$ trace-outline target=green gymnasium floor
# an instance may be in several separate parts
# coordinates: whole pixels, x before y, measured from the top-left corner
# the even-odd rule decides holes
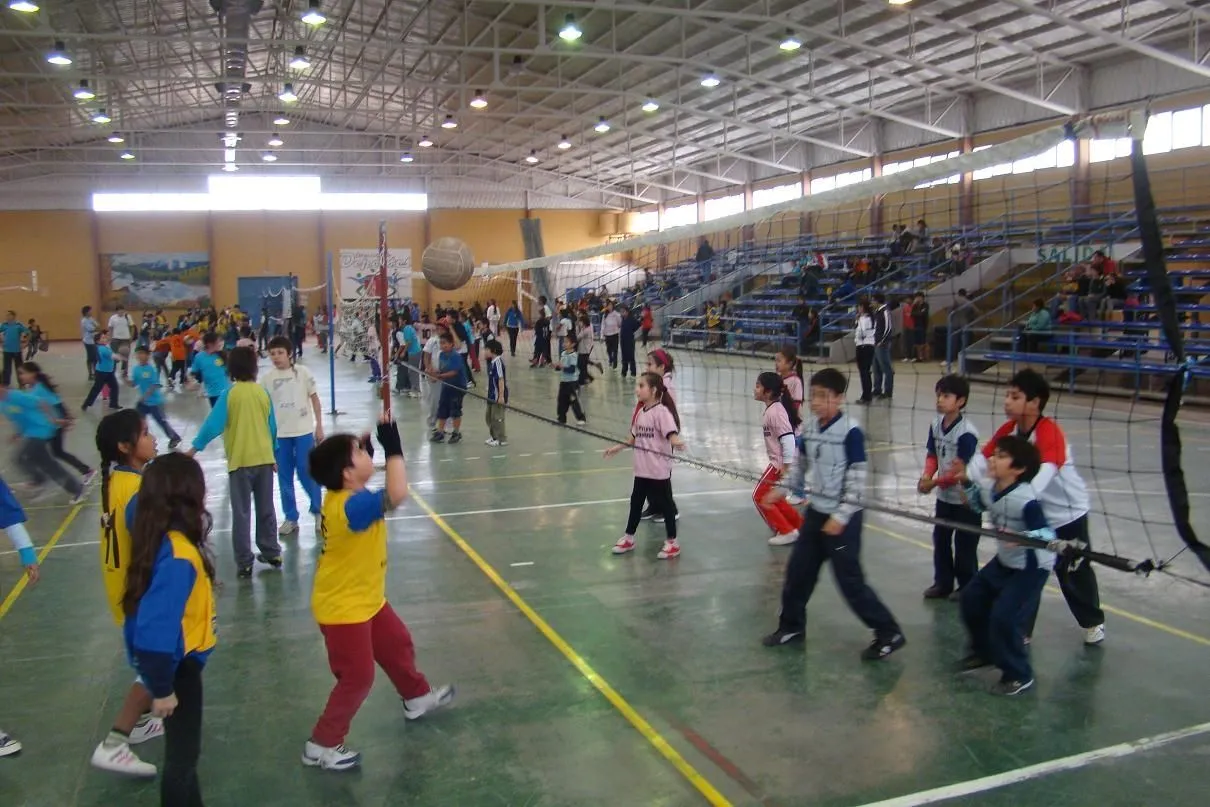
[[[210,478],[219,574],[220,643],[207,669],[203,787],[207,805],[411,805],[441,807],[612,805],[922,805],[1190,805],[1206,803],[1204,768],[1210,749],[1210,710],[1204,689],[1210,653],[1210,598],[1205,590],[1163,576],[1141,579],[1100,571],[1110,636],[1102,647],[1087,648],[1060,597],[1046,597],[1033,646],[1038,685],[1020,698],[999,700],[985,693],[991,678],[956,678],[950,670],[965,648],[956,605],[921,600],[931,572],[929,535],[907,519],[870,515],[863,558],[872,583],[903,624],[909,644],[883,664],[857,660],[869,635],[844,606],[830,580],[822,580],[811,606],[807,648],[763,649],[758,638],[773,627],[786,548],[768,547],[745,482],[682,467],[674,474],[684,555],[672,562],[655,560],[664,527],[640,526],[640,551],[618,559],[607,551],[622,531],[631,479],[629,457],[602,461],[600,440],[510,414],[508,448],[485,448],[481,405],[468,400],[464,444],[428,445],[416,401],[397,399],[414,497],[391,517],[390,599],[413,631],[422,668],[434,681],[457,683],[456,705],[423,721],[407,722],[384,675],[353,725],[348,744],[365,755],[362,771],[336,774],[301,767],[298,754],[331,686],[323,645],[307,606],[316,548],[310,521],[286,546],[286,568],[238,581],[231,561],[223,453],[217,445],[200,456]],[[41,584],[12,597],[20,569],[11,551],[0,555],[0,587],[7,596],[0,622],[0,725],[24,742],[23,754],[0,760],[0,804],[4,807],[137,807],[158,804],[157,785],[98,772],[87,764],[133,678],[103,600],[97,558],[96,489],[86,504],[72,509],[63,494],[30,508],[30,530],[47,552]],[[1154,414],[1107,405],[1097,416],[1095,447],[1071,429],[1078,453],[1096,450],[1105,478],[1089,473],[1099,506],[1135,508],[1147,521],[1169,522],[1154,474],[1123,474],[1135,451],[1155,456]],[[686,358],[678,383],[688,438],[699,456],[720,456],[733,442],[737,459],[758,471],[758,427],[736,434],[708,421],[711,411],[738,409],[751,380],[743,363]],[[895,407],[861,413],[873,438],[921,434],[930,417],[934,370],[900,366]],[[631,386],[608,374],[586,392],[591,426],[619,434],[630,416]],[[361,430],[372,418],[375,398],[362,365],[338,367],[339,428]],[[529,370],[519,358],[510,362],[513,404],[550,414],[555,374]],[[1210,533],[1201,467],[1210,457],[1210,428],[1187,427],[1187,462],[1203,539]],[[888,440],[874,456],[876,486],[915,480],[920,457]],[[44,361],[70,401],[83,398],[82,357],[64,345]],[[168,414],[188,437],[206,412],[203,399],[179,394]],[[68,444],[90,460],[93,416],[82,417]],[[703,398],[735,381],[740,387],[725,404]],[[163,753],[158,739],[136,750],[157,764]],[[996,392],[977,390],[981,411],[994,412]],[[306,357],[326,388],[327,364]],[[1159,737],[1154,743],[1093,753],[1118,744]],[[1118,541],[1130,542],[1130,524],[1118,528]],[[22,478],[6,458],[5,479]]]

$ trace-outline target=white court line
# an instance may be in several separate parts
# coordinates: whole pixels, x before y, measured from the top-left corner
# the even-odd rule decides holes
[[[442,518],[500,513],[521,512],[551,509],[557,509],[629,502],[630,496],[597,500],[590,500],[501,508],[493,508],[451,512],[437,514]],[[680,499],[702,496],[745,494],[751,495],[751,488],[735,488],[731,489],[695,491],[676,494],[675,498]],[[431,518],[427,514],[389,515],[385,520],[389,522],[409,520],[427,520]],[[99,545],[100,540],[56,544],[55,549]],[[231,530],[228,526],[212,529],[211,535],[228,534]],[[13,555],[18,553],[14,550],[0,551],[0,556]]]
[[[527,561],[525,562],[516,562],[510,563],[510,567],[526,567],[535,565],[533,561]]]
[[[1083,768],[1102,760],[1120,758],[1152,750],[1185,739],[1210,733],[1210,721],[1182,729],[1015,769],[1006,772],[881,801],[865,804],[860,807],[918,807],[985,792],[1061,772]]]

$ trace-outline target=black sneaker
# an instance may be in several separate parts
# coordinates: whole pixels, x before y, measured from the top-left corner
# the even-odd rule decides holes
[[[237,571],[237,577],[245,579],[253,577],[253,566],[249,565],[249,566],[239,568]]]
[[[991,691],[993,694],[1005,696],[1015,696],[1031,688],[1034,683],[1034,678],[1027,681],[1002,680],[993,686]]]
[[[279,555],[271,557],[263,554],[256,554],[256,560],[261,563],[272,567],[276,569],[281,569],[283,565],[282,557]]]
[[[437,443],[441,443],[445,441],[445,436],[444,432],[434,431],[430,435],[430,442]]]
[[[968,673],[987,668],[993,666],[991,662],[981,656],[972,653],[961,659],[958,665],[958,673]]]
[[[950,590],[944,589],[936,585],[933,585],[924,591],[923,596],[926,599],[945,599],[949,598],[952,592]]]
[[[651,507],[647,507],[641,514],[640,518],[645,520],[655,518],[657,514]]]
[[[461,442],[462,436],[459,431],[453,431],[450,436],[448,442],[452,444]]]
[[[884,659],[906,645],[906,639],[900,632],[888,637],[882,638],[876,637],[866,649],[862,651],[861,656],[863,660],[872,661]]]
[[[792,644],[803,644],[805,640],[805,636],[803,632],[799,631],[784,631],[779,629],[762,638],[762,644],[767,647],[773,647]]]
[[[663,523],[667,520],[663,513],[657,513],[652,515],[652,520],[657,523]],[[679,510],[674,516],[674,520],[679,521]]]

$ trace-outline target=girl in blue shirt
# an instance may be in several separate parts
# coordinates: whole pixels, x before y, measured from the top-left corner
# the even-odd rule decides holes
[[[84,486],[78,478],[69,472],[54,459],[50,448],[51,442],[60,426],[54,411],[48,403],[31,392],[0,387],[0,409],[13,423],[19,438],[18,465],[26,470],[33,479],[34,484],[40,486],[49,481],[54,481],[73,496],[72,503],[76,503],[83,499],[85,494]]]
[[[88,485],[96,471],[64,448],[65,432],[72,426],[72,420],[58,393],[57,387],[49,377],[36,362],[29,361],[21,365],[18,370],[18,379],[22,388],[27,389],[39,399],[47,403],[61,423],[51,441],[50,452],[55,459],[72,467],[83,476],[83,484]]]
[[[96,355],[93,384],[82,406],[82,411],[87,411],[104,387],[108,392],[109,408],[115,411],[120,408],[118,399],[119,389],[115,372],[115,362],[114,355],[109,345],[108,331],[102,330],[95,335]]]

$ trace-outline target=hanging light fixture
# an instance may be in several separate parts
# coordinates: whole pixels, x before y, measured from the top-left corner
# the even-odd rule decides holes
[[[41,8],[36,4],[27,0],[9,0],[8,4],[8,8],[14,11],[26,13],[36,13]]]
[[[48,53],[46,57],[47,62],[59,66],[66,66],[71,65],[73,61],[66,51],[65,43],[61,40],[57,40],[54,44],[54,47]]]
[[[530,154],[525,157],[525,161],[530,164],[535,164],[539,162],[539,159],[536,153],[536,150],[531,150]]]
[[[294,92],[292,82],[286,82],[278,96],[281,101],[285,103],[295,103],[298,99],[297,95]]]
[[[319,0],[310,0],[307,10],[301,16],[301,21],[307,25],[318,26],[326,22],[326,17],[319,11],[320,5]]]
[[[290,68],[296,70],[305,70],[311,68],[311,63],[305,54],[305,50],[303,46],[299,45],[294,50],[293,56],[289,63]]]
[[[112,119],[109,117],[105,109],[100,109],[93,113],[91,117],[92,122],[99,124],[106,124],[110,123]]]
[[[128,161],[135,159],[135,155],[128,149],[124,149],[119,155],[120,159]]]
[[[73,95],[78,100],[93,100],[97,95],[90,89],[87,79],[82,79],[79,83],[78,87],[74,90]]]
[[[561,150],[567,150],[572,148],[572,144],[566,136],[561,136],[561,141],[557,144],[557,148]]]
[[[719,86],[721,84],[721,80],[716,75],[711,73],[703,77],[700,82],[701,87],[712,88]]]
[[[454,129],[458,127],[458,122],[454,119],[452,115],[447,114],[441,125],[442,128],[447,129]]]
[[[119,144],[124,142],[124,137],[119,133],[115,132],[110,134],[107,138],[107,141],[114,144]]]
[[[574,14],[568,13],[565,17],[564,25],[559,32],[559,37],[567,42],[573,42],[579,40],[582,35],[581,29],[577,26]]]
[[[477,90],[469,103],[469,107],[476,109],[483,109],[488,106],[488,102],[482,90]]]
[[[404,152],[400,158],[400,162],[405,163],[412,163],[414,160],[414,158],[410,152]]]
[[[283,145],[283,141],[279,134],[275,132],[266,143],[271,147],[279,147]]]
[[[427,135],[423,135],[418,141],[417,145],[422,148],[428,148],[432,146],[433,142]]]
[[[799,39],[795,37],[790,29],[787,29],[785,37],[779,45],[779,49],[783,51],[790,52],[796,51],[802,47],[802,43]]]
[[[652,99],[648,99],[641,107],[642,111],[648,113],[652,113],[656,111],[660,108],[659,103]]]
[[[273,121],[274,125],[279,126],[284,126],[290,124],[290,120],[283,114],[279,114]]]
[[[603,116],[602,116],[594,127],[595,131],[602,134],[609,132],[611,128],[610,125]]]
[[[270,151],[265,151],[261,157],[262,161],[271,163],[277,161],[278,159],[277,155]]]
[[[239,170],[239,166],[234,163],[225,163],[222,167],[223,172],[235,172]]]

